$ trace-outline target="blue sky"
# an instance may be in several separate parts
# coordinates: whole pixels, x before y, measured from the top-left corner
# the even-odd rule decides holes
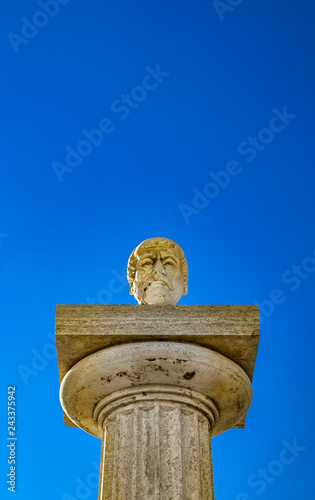
[[[189,291],[180,304],[261,304],[261,337],[253,384],[254,395],[245,430],[231,430],[213,440],[216,500],[269,500],[311,498],[314,463],[313,382],[315,248],[314,225],[314,2],[286,0],[169,1],[52,1],[17,0],[1,4],[0,28],[2,69],[1,90],[1,219],[0,227],[2,330],[2,397],[1,498],[11,498],[5,481],[8,470],[6,441],[7,387],[13,384],[17,389],[17,499],[48,500],[98,499],[95,475],[100,453],[100,441],[77,429],[65,427],[58,398],[59,382],[53,336],[56,304],[135,303],[123,278],[129,254],[144,239],[159,235],[174,239],[184,248],[190,269]]]

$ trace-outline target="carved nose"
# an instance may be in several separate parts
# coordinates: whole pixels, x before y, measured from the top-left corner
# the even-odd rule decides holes
[[[165,270],[164,267],[161,262],[160,259],[158,259],[155,264],[154,269],[154,274],[156,274],[160,273],[165,274]]]

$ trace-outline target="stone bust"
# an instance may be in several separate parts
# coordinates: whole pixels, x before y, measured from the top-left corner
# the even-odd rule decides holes
[[[187,294],[188,290],[188,265],[182,248],[175,242],[169,239],[161,237],[155,237],[143,241],[132,253],[129,259],[127,269],[127,276],[130,286],[130,294],[134,295],[139,304],[147,304],[174,305],[180,300],[181,296]]]

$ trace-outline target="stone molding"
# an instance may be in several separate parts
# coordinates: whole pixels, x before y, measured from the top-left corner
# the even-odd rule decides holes
[[[140,305],[58,305],[56,317],[56,340],[59,366],[60,382],[74,365],[83,358],[99,350],[116,345],[125,343],[147,341],[165,341],[188,342],[206,347],[216,351],[231,359],[241,367],[252,381],[259,339],[259,318],[258,305],[178,305],[172,306]],[[75,425],[68,417],[64,414],[66,425]],[[245,417],[235,427],[245,427]]]
[[[145,385],[134,388],[130,388],[117,391],[102,399],[96,406],[93,413],[94,420],[97,421],[99,427],[103,428],[105,420],[109,418],[112,414],[123,410],[127,412],[136,405],[141,408],[163,403],[166,408],[169,405],[173,406],[177,404],[184,405],[187,409],[199,411],[200,415],[208,419],[211,432],[219,415],[219,411],[216,405],[211,399],[196,391],[188,391],[177,386],[165,385]]]
[[[102,439],[101,466],[99,500],[214,500],[211,442],[211,438],[233,427],[243,427],[252,398],[252,379],[259,338],[259,315],[257,306],[158,306],[152,305],[130,306],[57,306],[56,339],[61,384],[60,397],[67,425],[74,425]]]
[[[136,342],[138,343],[122,344],[99,351],[84,358],[71,368],[63,380],[60,390],[60,398],[64,411],[73,422],[84,430],[102,439],[102,431],[93,417],[105,401],[111,401],[115,405],[121,390],[128,398],[128,391],[135,391],[134,400],[141,397],[141,393],[156,390],[156,399],[160,399],[158,386],[169,386],[169,394],[190,398],[191,405],[202,404],[206,402],[211,407],[210,399],[216,405],[218,412],[212,434],[217,435],[236,425],[245,415],[250,405],[252,397],[252,388],[250,380],[242,368],[228,358],[215,351],[194,344],[175,342]]]

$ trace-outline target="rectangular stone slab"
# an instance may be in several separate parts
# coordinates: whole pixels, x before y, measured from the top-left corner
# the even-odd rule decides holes
[[[259,311],[257,305],[194,305],[190,306],[182,305],[169,306],[147,305],[58,305],[56,316],[56,340],[59,368],[60,382],[72,366],[88,355],[101,349],[123,343],[152,340],[189,342],[210,348],[226,356],[242,367],[252,381],[259,339]],[[65,424],[75,426],[65,414]],[[245,419],[236,426],[243,429],[245,423]]]

